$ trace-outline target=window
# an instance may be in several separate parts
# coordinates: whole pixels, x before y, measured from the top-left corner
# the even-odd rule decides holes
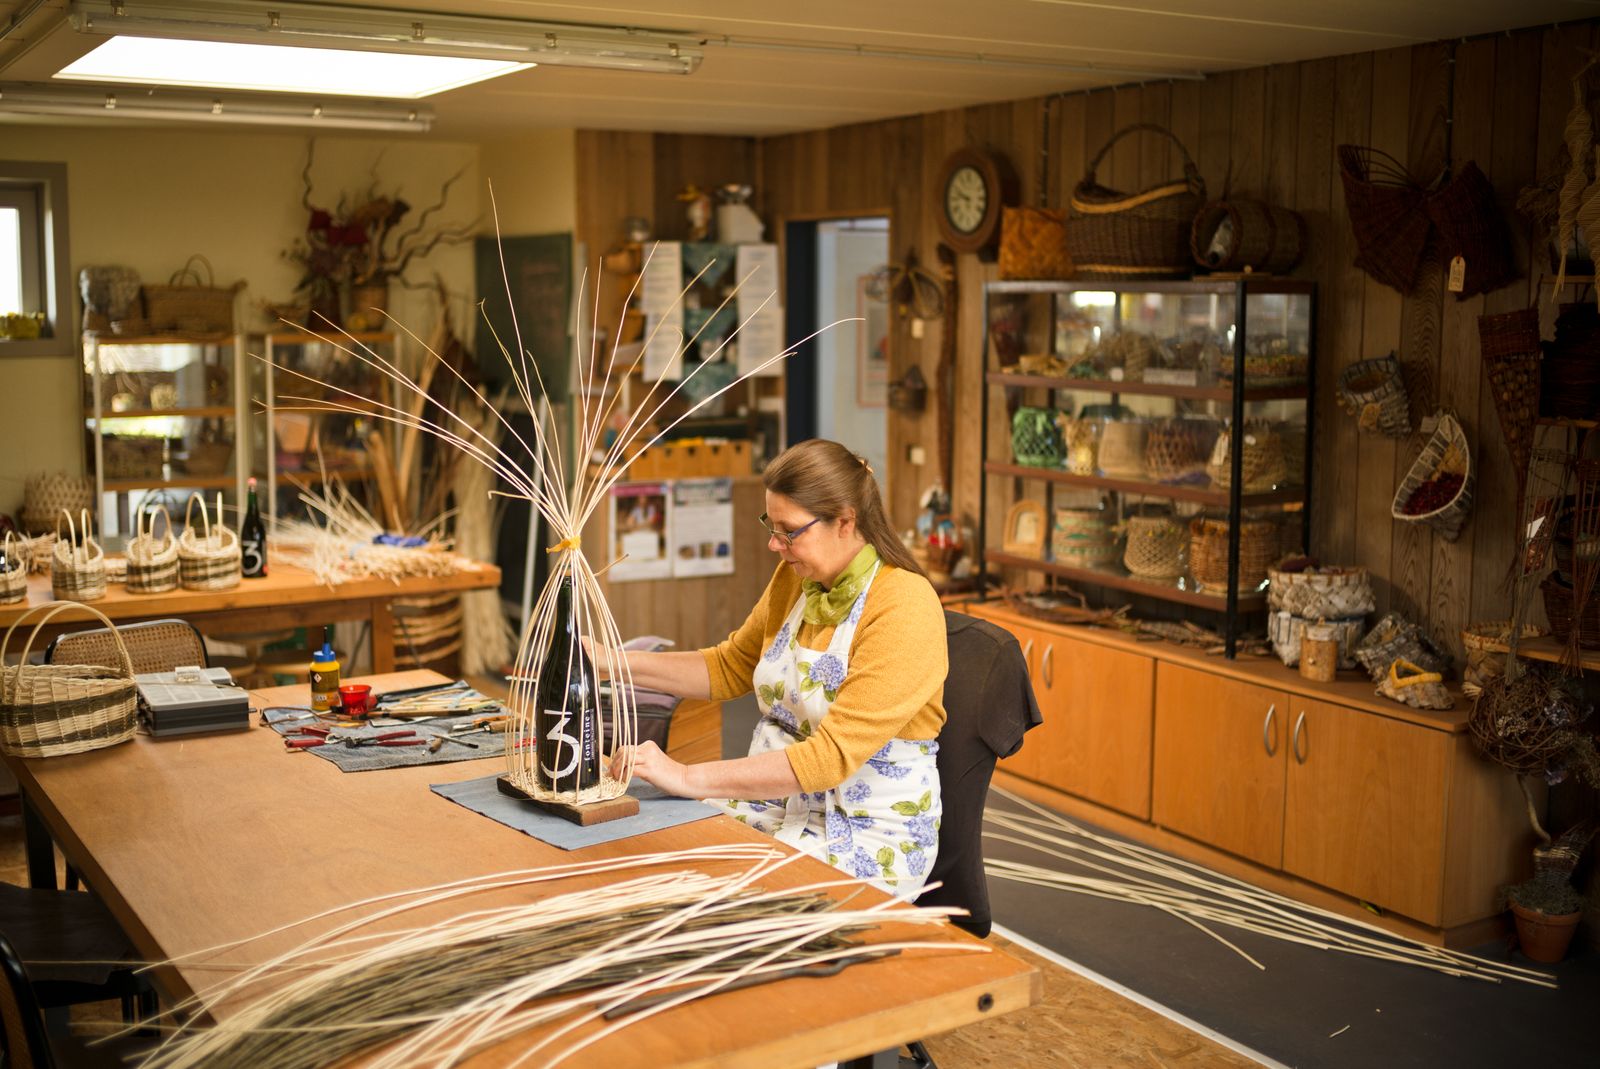
[[[72,306],[67,242],[66,171],[65,164],[0,162],[0,314],[17,313],[42,316],[38,337],[0,337],[0,355],[69,355],[72,351]]]

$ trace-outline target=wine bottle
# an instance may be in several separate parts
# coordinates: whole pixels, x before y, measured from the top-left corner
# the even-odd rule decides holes
[[[558,591],[551,641],[537,675],[535,698],[536,760],[538,783],[547,790],[563,792],[582,790],[600,783],[601,730],[599,716],[597,683],[594,668],[580,641],[581,631],[574,612],[575,591],[572,577],[566,577]]]
[[[241,569],[243,577],[252,578],[265,577],[268,573],[265,529],[259,511],[255,479],[251,478],[248,483],[247,509],[240,528]]]

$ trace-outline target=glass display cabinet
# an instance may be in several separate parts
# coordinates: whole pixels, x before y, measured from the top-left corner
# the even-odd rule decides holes
[[[1242,615],[1264,609],[1268,567],[1308,544],[1315,286],[1307,281],[1247,278],[1185,282],[997,282],[986,285],[984,315],[988,328],[983,388],[978,581],[982,592],[1001,567],[1023,569],[1221,614],[1227,655],[1234,656]],[[1004,405],[991,402],[995,390],[1003,391]]]
[[[220,490],[232,508],[243,499],[244,481],[249,462],[240,428],[248,405],[245,378],[240,373],[243,343],[239,335],[160,335],[144,337],[85,334],[83,342],[85,448],[95,475],[103,538],[120,539],[132,534],[133,516],[145,502],[166,504],[177,522],[191,493],[205,492],[209,501]]]

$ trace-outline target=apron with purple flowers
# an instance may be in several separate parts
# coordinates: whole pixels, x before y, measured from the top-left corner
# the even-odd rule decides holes
[[[936,741],[891,739],[851,777],[830,790],[800,794],[786,799],[719,801],[739,820],[907,901],[920,893],[936,855],[941,806]],[[824,651],[799,646],[796,638],[802,621],[804,598],[799,599],[755,669],[753,680],[762,716],[751,741],[750,755],[781,749],[810,737],[821,725],[847,676],[849,651],[871,585],[877,566]]]

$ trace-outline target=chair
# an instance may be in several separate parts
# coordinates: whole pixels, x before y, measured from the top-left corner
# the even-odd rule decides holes
[[[39,1007],[48,1010],[91,1002],[121,1000],[125,1022],[154,1013],[157,1007],[154,992],[146,980],[130,971],[136,952],[114,919],[99,901],[85,891],[24,888],[0,881],[0,923],[20,959],[35,962],[31,987]],[[129,966],[109,964],[128,960]],[[63,964],[37,964],[59,961]]]
[[[208,661],[203,640],[193,625],[182,619],[163,619],[117,626],[117,631],[128,651],[136,674],[167,672],[183,666],[207,667]],[[99,665],[120,668],[121,662],[110,629],[99,628],[60,635],[49,644],[44,655],[45,663]]]
[[[15,946],[4,934],[0,934],[0,1045],[4,1048],[6,1069],[54,1069],[58,1066],[69,1067],[123,1066],[125,1057],[135,1053],[134,1046],[125,1040],[88,1047],[70,1035],[55,1035],[47,1028],[39,998]]]

